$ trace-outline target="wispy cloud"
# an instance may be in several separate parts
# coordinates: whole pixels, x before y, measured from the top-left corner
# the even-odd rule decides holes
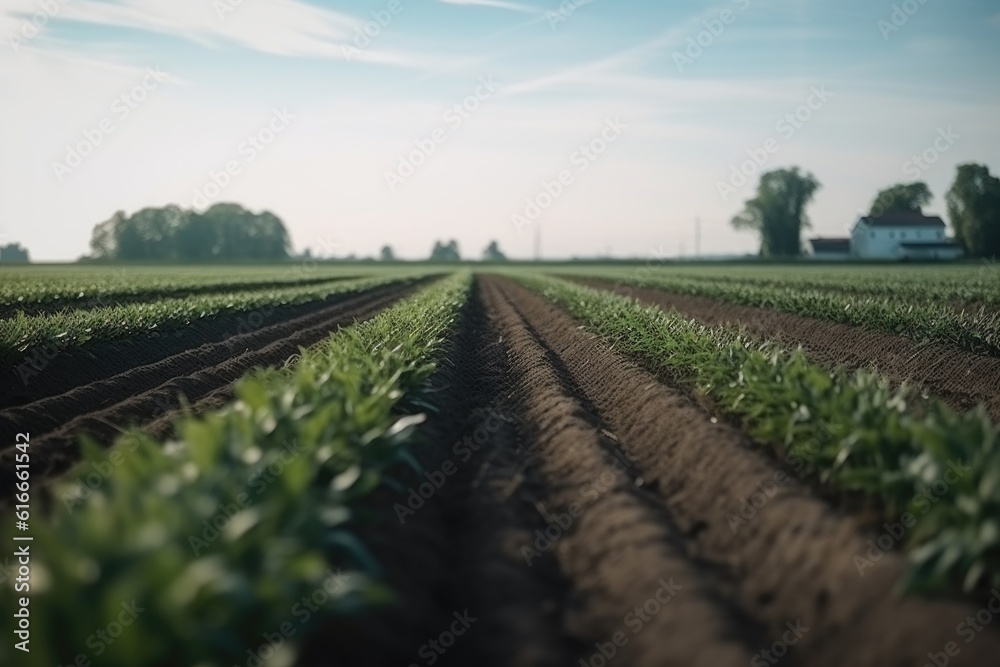
[[[476,6],[500,9],[532,14],[539,13],[538,9],[521,3],[513,2],[506,0],[438,0],[446,4],[469,6]]]
[[[202,0],[173,0],[169,3],[152,0],[78,0],[62,7],[56,19],[97,25],[112,26],[165,34],[210,47],[228,43],[276,56],[345,59],[345,48],[352,48],[356,30],[364,22],[350,14],[318,7],[300,0],[270,0],[266,3],[246,3],[234,5],[225,2],[207,3]],[[417,69],[439,66],[443,63],[435,58],[412,53],[372,47],[352,52],[352,60]],[[23,8],[3,10],[6,24],[22,19]]]

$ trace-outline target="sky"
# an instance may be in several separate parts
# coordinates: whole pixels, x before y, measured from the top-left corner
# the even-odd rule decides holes
[[[944,196],[959,163],[980,162],[1000,172],[1000,5],[994,0],[724,0],[720,2],[605,0],[0,0],[0,243],[21,242],[36,260],[73,260],[87,253],[92,227],[115,214],[173,203],[200,210],[223,200],[274,212],[286,222],[296,248],[324,256],[373,255],[386,243],[404,258],[425,258],[436,240],[456,239],[464,257],[477,258],[492,239],[511,257],[532,257],[537,233],[544,258],[605,255],[651,258],[695,254],[696,221],[700,221],[702,255],[756,252],[757,238],[729,226],[765,170],[798,166],[822,184],[808,211],[812,235],[841,236],[882,189],[898,182],[926,181],[936,197],[924,212],[945,216]]]

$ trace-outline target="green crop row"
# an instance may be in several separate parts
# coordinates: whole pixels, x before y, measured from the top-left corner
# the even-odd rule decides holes
[[[91,340],[109,340],[126,338],[172,327],[185,326],[201,319],[226,313],[241,313],[258,309],[300,304],[336,295],[356,294],[403,278],[386,276],[337,281],[315,285],[266,290],[258,289],[185,298],[163,299],[147,302],[93,309],[69,311],[57,314],[28,316],[22,313],[8,319],[0,319],[0,363],[15,364],[34,348],[44,348],[49,352],[82,345]]]
[[[741,419],[750,437],[802,461],[822,484],[877,499],[887,518],[897,519],[906,511],[919,520],[906,539],[913,566],[906,584],[909,590],[938,591],[960,586],[967,590],[1000,583],[1000,438],[982,408],[963,415],[932,399],[914,406],[915,397],[907,387],[892,389],[885,380],[872,373],[829,372],[809,362],[800,350],[788,351],[774,344],[754,342],[734,327],[703,327],[670,311],[644,306],[631,299],[552,278],[524,276],[522,280],[582,320],[589,329],[611,340],[616,348],[653,370],[700,389],[725,411]]]
[[[890,298],[911,303],[952,305],[956,307],[971,304],[994,307],[1000,305],[1000,269],[971,273],[951,278],[944,274],[923,267],[905,272],[880,274],[852,273],[846,270],[839,273],[818,273],[814,275],[770,271],[751,274],[731,274],[723,272],[688,274],[680,277],[703,282],[736,283],[758,287],[829,291],[858,296],[877,298]],[[666,276],[672,276],[671,272],[661,272]]]
[[[1000,357],[1000,312],[959,312],[948,306],[929,303],[914,303],[888,296],[882,297],[854,296],[836,291],[801,288],[793,285],[779,286],[756,285],[725,281],[700,280],[654,273],[648,276],[635,273],[630,275],[595,273],[588,277],[606,279],[618,283],[665,290],[688,295],[700,296],[878,330],[919,340],[929,340],[950,344],[975,353]]]
[[[85,461],[74,471],[75,481],[56,486],[53,513],[31,516],[30,654],[14,650],[10,634],[0,645],[0,663],[21,665],[94,664],[103,667],[145,665],[291,664],[301,640],[327,621],[391,599],[391,592],[379,583],[378,568],[354,532],[356,503],[379,485],[388,465],[404,459],[412,427],[423,419],[420,414],[401,414],[400,399],[427,378],[469,292],[470,277],[459,273],[369,320],[344,330],[304,352],[294,366],[257,372],[237,383],[235,402],[226,409],[178,421],[179,439],[161,444],[135,431],[121,438],[109,452],[88,446]],[[0,615],[13,619],[17,595],[0,595]],[[10,545],[13,517],[0,531]]]
[[[34,266],[16,267],[0,267],[0,312],[8,312],[20,307],[28,308],[41,306],[70,308],[82,305],[113,305],[116,300],[125,297],[141,297],[148,295],[152,298],[190,291],[239,291],[261,285],[292,286],[342,278],[359,277],[363,269],[318,266],[309,264],[290,264],[247,267],[99,267],[78,265],[55,267]]]

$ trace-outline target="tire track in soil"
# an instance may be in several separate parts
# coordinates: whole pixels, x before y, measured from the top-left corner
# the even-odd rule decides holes
[[[232,383],[254,368],[280,364],[297,353],[300,347],[309,347],[339,328],[371,317],[414,291],[428,279],[408,284],[393,284],[354,296],[309,314],[220,342],[203,345],[149,365],[129,370],[114,377],[76,388],[64,394],[0,412],[0,428],[5,432],[29,432],[32,436],[31,476],[35,485],[44,482],[64,472],[80,459],[79,437],[86,434],[103,444],[108,444],[127,426],[150,423],[155,435],[168,435],[173,418],[182,408],[182,398],[199,409],[224,403],[232,396]],[[9,446],[0,455],[0,502],[6,501],[13,494],[14,452]]]
[[[789,623],[800,622],[809,629],[782,660],[817,666],[919,665],[957,639],[956,626],[978,610],[964,602],[895,596],[892,591],[906,568],[902,553],[888,552],[861,576],[852,560],[857,554],[867,558],[868,546],[855,521],[836,512],[795,479],[784,485],[774,485],[776,469],[734,426],[711,422],[710,416],[681,391],[660,383],[654,376],[627,361],[594,336],[581,330],[578,320],[509,279],[485,278],[486,288],[499,290],[548,348],[617,439],[616,443],[657,493],[659,501],[699,558],[717,567],[732,584],[732,603],[764,625],[771,640],[779,639]],[[989,665],[1000,652],[1000,633],[989,626],[948,663],[954,665]],[[769,483],[776,488],[771,499],[748,524],[732,530],[725,516],[738,510],[741,501]],[[771,646],[766,640],[755,651]]]
[[[868,329],[765,309],[718,301],[709,298],[679,294],[657,289],[617,285],[611,281],[573,278],[573,282],[635,298],[646,304],[675,310],[683,316],[709,326],[739,324],[758,339],[782,341],[793,346],[801,345],[810,359],[826,368],[873,369],[896,385],[906,382],[923,388],[958,411],[967,411],[983,403],[993,423],[1000,423],[1000,358],[974,354],[943,343],[924,342]]]

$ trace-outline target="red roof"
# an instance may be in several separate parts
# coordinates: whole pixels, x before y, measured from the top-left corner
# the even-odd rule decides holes
[[[861,218],[861,221],[871,227],[943,227],[946,225],[941,218],[937,216],[926,216],[921,213],[909,212],[899,212],[895,213],[890,213],[879,216],[866,216]]]

